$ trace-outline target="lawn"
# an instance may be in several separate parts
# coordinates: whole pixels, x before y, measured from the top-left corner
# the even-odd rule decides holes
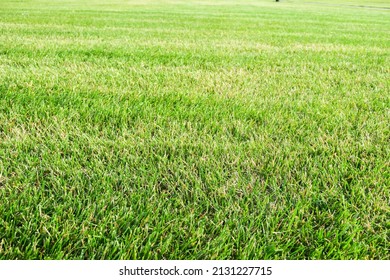
[[[259,0],[24,0],[0,0],[0,259],[390,259],[390,1],[336,0],[285,1]]]

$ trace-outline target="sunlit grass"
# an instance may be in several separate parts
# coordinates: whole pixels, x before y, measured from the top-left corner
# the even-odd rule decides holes
[[[200,1],[42,1],[4,1],[0,5],[0,259],[389,259],[390,204],[389,179],[390,61],[390,10],[359,7],[370,6],[390,7],[390,1],[343,1],[353,7],[332,5],[339,1],[240,1],[236,0]]]

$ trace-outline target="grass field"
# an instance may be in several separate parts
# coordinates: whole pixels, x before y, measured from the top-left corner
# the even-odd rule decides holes
[[[287,0],[277,3],[271,0],[160,0],[50,0],[0,1],[0,259],[390,259],[390,1]]]

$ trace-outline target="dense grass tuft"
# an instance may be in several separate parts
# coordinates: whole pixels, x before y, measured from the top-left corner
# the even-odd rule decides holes
[[[0,259],[389,259],[390,225],[390,144],[390,1],[306,1],[226,0],[208,1],[42,0],[21,1],[1,0],[0,8]]]

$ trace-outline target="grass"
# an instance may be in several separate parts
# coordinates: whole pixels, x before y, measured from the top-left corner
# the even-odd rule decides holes
[[[390,144],[390,9],[390,1],[342,1],[325,0],[315,1],[218,0],[214,1],[46,0],[0,1],[0,259],[390,259],[390,237]]]

